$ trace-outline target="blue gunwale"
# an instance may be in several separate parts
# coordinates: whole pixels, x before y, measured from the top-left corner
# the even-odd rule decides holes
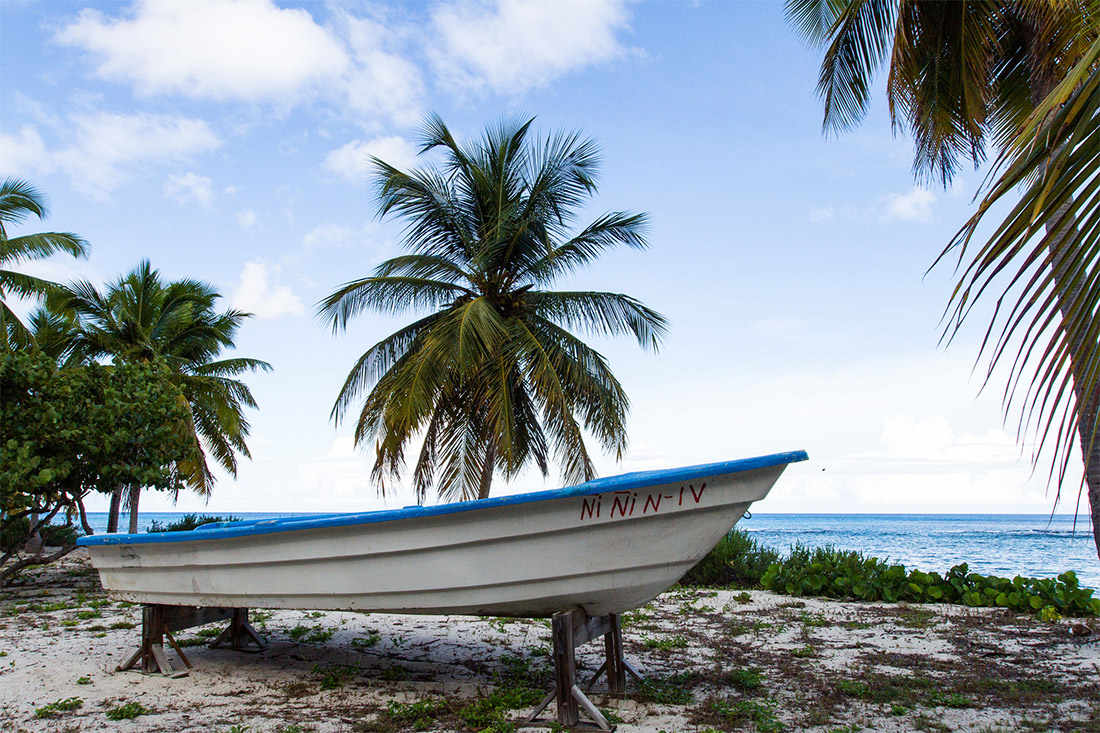
[[[375,523],[441,515],[497,507],[642,488],[649,486],[687,481],[707,476],[734,473],[808,460],[807,451],[799,450],[750,458],[669,469],[634,472],[594,480],[572,487],[430,506],[410,506],[398,509],[244,521],[209,524],[192,531],[126,534],[108,534],[82,537],[76,542],[80,546],[135,544],[223,539],[280,532]]]

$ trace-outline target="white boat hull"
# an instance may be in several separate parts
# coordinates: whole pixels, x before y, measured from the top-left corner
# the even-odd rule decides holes
[[[594,488],[533,494],[454,505],[341,517],[233,523],[152,541],[151,535],[96,536],[85,541],[105,588],[115,597],[140,603],[176,605],[538,617],[581,607],[591,616],[622,612],[644,604],[675,583],[730,530],[751,504],[765,496],[790,460],[781,463],[654,484],[609,479],[590,483]],[[782,454],[804,461],[805,454]]]

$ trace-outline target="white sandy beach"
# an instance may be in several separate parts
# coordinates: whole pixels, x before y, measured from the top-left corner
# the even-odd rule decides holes
[[[930,731],[1100,730],[1100,630],[1084,636],[1071,634],[1071,620],[1047,625],[1027,616],[953,606],[882,605],[793,598],[751,591],[746,602],[730,591],[674,590],[624,619],[626,655],[649,682],[631,686],[626,698],[613,698],[594,688],[593,699],[616,719],[622,733],[723,730]],[[115,671],[139,642],[140,608],[108,600],[81,551],[3,591],[0,607],[0,731],[333,731],[472,730],[462,713],[493,690],[526,687],[550,690],[549,627],[544,621],[300,611],[254,612],[254,621],[271,644],[266,653],[250,654],[212,649],[203,644],[216,627],[180,632],[195,669],[182,679]],[[578,650],[581,673],[586,680],[600,663],[601,645],[591,644]],[[146,711],[134,719],[111,721],[108,711],[135,701]],[[406,703],[425,702],[426,715],[410,716]],[[72,698],[73,710],[51,710],[47,705]],[[511,710],[506,719],[518,720],[526,710]]]

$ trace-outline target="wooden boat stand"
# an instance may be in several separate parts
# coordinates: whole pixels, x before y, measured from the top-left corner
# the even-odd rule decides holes
[[[585,694],[602,675],[606,674],[609,690],[613,695],[626,692],[626,677],[628,673],[637,681],[641,681],[640,675],[623,657],[621,622],[618,614],[590,618],[581,608],[570,612],[560,612],[552,616],[553,659],[555,674],[554,689],[520,725],[547,725],[555,722],[564,727],[585,730],[612,731],[613,727]],[[576,671],[575,648],[595,639],[604,636],[605,661],[582,690],[577,684]],[[552,702],[556,702],[557,712],[556,721],[537,718]],[[594,725],[580,721],[581,710],[593,721]]]
[[[212,648],[224,645],[231,650],[255,653],[267,649],[267,644],[249,623],[247,608],[198,607],[155,604],[144,604],[143,609],[141,646],[126,662],[118,667],[116,672],[130,669],[140,662],[142,673],[158,673],[175,678],[186,676],[192,665],[171,632],[224,620],[231,622],[211,644]],[[165,637],[187,669],[175,670],[169,661],[164,649]]]
[[[613,727],[585,694],[601,676],[606,675],[609,691],[613,694],[625,693],[627,674],[641,682],[640,674],[623,658],[621,622],[618,614],[590,618],[581,608],[570,612],[559,612],[552,616],[553,659],[555,674],[554,688],[521,725],[545,725],[555,722],[561,726],[583,730],[612,731]],[[248,622],[248,608],[203,607],[145,604],[143,608],[141,647],[116,671],[128,670],[140,663],[142,673],[158,673],[175,678],[188,675],[191,664],[172,632],[224,620],[231,622],[210,645],[253,653],[265,650],[268,645]],[[603,636],[606,659],[583,689],[577,685],[575,648]],[[164,649],[165,638],[179,656],[186,669],[177,670],[172,667]],[[537,718],[552,702],[556,702],[557,721]],[[581,710],[593,721],[594,725],[580,720]]]

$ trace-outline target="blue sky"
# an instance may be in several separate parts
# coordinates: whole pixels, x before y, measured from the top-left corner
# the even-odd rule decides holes
[[[1000,382],[979,394],[981,372],[973,373],[982,314],[946,348],[939,346],[940,319],[952,285],[950,264],[925,272],[967,216],[982,172],[964,171],[948,191],[913,184],[910,141],[893,135],[880,91],[863,126],[839,138],[823,138],[815,84],[819,58],[786,27],[780,3],[628,3],[615,0],[275,3],[265,0],[176,0],[124,3],[6,1],[0,7],[0,174],[27,178],[50,197],[51,217],[27,230],[77,231],[92,244],[88,260],[53,259],[24,269],[57,280],[109,281],[148,257],[166,278],[194,277],[216,284],[228,304],[255,313],[239,334],[239,354],[269,360],[275,372],[248,378],[261,407],[251,415],[253,458],[220,482],[210,503],[181,495],[179,511],[337,511],[410,504],[410,493],[379,499],[368,481],[370,458],[352,449],[349,426],[333,426],[328,412],[353,360],[403,319],[368,315],[336,338],[312,316],[317,300],[395,253],[399,223],[375,219],[367,168],[370,153],[402,167],[414,164],[418,123],[433,109],[465,137],[503,116],[536,116],[539,129],[577,128],[598,141],[603,152],[601,187],[586,216],[619,209],[648,212],[650,250],[615,252],[563,285],[630,293],[669,317],[673,329],[660,354],[645,353],[629,342],[598,342],[632,399],[630,453],[621,464],[602,457],[600,474],[714,461],[804,447],[812,461],[790,468],[759,512],[1048,512],[1053,501],[1000,413]],[[533,472],[494,493],[556,487]],[[168,500],[150,493],[142,510],[172,509]],[[1061,509],[1072,511],[1075,483]]]

